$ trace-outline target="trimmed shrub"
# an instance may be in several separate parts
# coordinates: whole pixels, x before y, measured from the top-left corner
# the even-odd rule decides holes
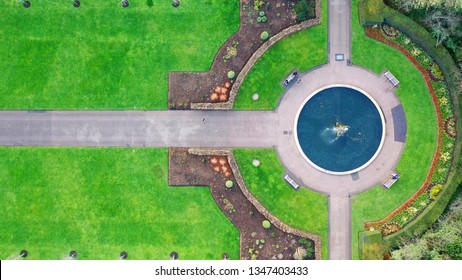
[[[262,222],[262,226],[266,229],[269,229],[271,227],[271,223],[267,220],[265,220]]]
[[[260,18],[261,17],[265,16],[265,12],[264,11],[260,11],[259,14]]]
[[[443,187],[441,184],[439,184],[434,186],[433,186],[430,191],[430,199],[435,200],[437,196],[441,191]]]
[[[266,22],[267,21],[267,17],[266,16],[262,16],[261,18],[261,22]]]
[[[261,40],[265,40],[264,41],[268,39],[269,37],[269,33],[267,31],[264,31],[261,33],[261,37],[260,35]]]
[[[234,71],[230,71],[227,73],[227,77],[230,79],[234,79],[235,77],[235,72]]]
[[[231,189],[234,185],[233,181],[229,180],[228,179],[225,183],[225,186],[229,189]]]

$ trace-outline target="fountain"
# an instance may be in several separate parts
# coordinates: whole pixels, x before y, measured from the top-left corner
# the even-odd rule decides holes
[[[383,142],[384,136],[384,120],[380,109],[372,99],[365,93],[359,90],[348,87],[339,86],[323,89],[309,96],[301,106],[298,113],[295,126],[296,143],[303,156],[312,166],[321,171],[331,174],[341,175],[355,173],[369,164],[378,153]]]
[[[336,121],[335,125],[334,130],[336,133],[337,137],[340,137],[344,135],[348,130],[349,126],[341,124],[340,122]]]

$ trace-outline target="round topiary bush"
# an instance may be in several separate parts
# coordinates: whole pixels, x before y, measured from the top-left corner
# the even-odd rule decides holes
[[[259,14],[260,18],[261,17],[265,16],[265,12],[264,11],[260,11]]]
[[[234,185],[233,181],[229,180],[228,179],[225,183],[225,186],[229,189],[231,189]]]
[[[262,17],[258,17],[257,20],[258,23],[262,22]]]
[[[269,229],[271,227],[271,223],[267,220],[265,220],[262,222],[262,226],[266,229]]]
[[[234,71],[230,71],[227,73],[227,77],[230,79],[234,79],[235,77],[235,72]]]
[[[261,22],[266,22],[267,21],[267,17],[266,16],[262,16],[261,18]]]
[[[260,38],[263,40],[267,40],[269,37],[269,33],[267,31],[263,31],[261,34]]]

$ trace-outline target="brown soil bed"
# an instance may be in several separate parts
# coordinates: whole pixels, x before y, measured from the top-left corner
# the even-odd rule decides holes
[[[296,16],[293,10],[293,6],[301,0],[266,0],[259,10],[255,10],[253,0],[242,0],[240,7],[240,29],[223,44],[217,54],[213,62],[209,72],[201,73],[173,72],[169,74],[169,109],[190,109],[190,103],[197,103],[224,102],[228,101],[230,88],[225,91],[213,95],[218,87],[223,88],[227,82],[232,84],[233,80],[227,77],[228,71],[234,71],[236,77],[252,55],[264,42],[260,38],[261,32],[266,31],[269,33],[270,37],[291,26],[297,24]],[[256,22],[260,12],[265,12],[266,22]],[[309,3],[316,0],[305,0]]]
[[[308,247],[313,254],[306,259],[314,259],[314,244],[312,240],[284,232],[273,224],[269,229],[265,229],[262,224],[266,217],[257,210],[254,206],[246,197],[237,184],[233,173],[226,156],[202,156],[189,154],[188,149],[182,148],[169,148],[169,184],[173,186],[182,186],[189,185],[193,186],[202,185],[210,186],[212,196],[219,207],[232,223],[236,226],[240,233],[240,255],[241,259],[257,259],[261,260],[276,259],[294,259],[295,252],[299,249],[299,254]],[[232,181],[234,185],[232,188],[226,188],[225,184],[228,180]]]

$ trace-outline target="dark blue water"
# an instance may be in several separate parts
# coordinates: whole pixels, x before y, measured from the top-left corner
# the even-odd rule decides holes
[[[363,94],[351,88],[339,87],[324,89],[311,98],[305,105],[300,113],[297,125],[298,140],[305,155],[315,164],[324,169],[336,172],[343,172],[353,170],[360,167],[369,161],[375,153],[380,145],[382,134],[382,124],[379,112],[371,100]],[[343,135],[338,137],[334,129],[336,122],[349,126],[348,130]]]

